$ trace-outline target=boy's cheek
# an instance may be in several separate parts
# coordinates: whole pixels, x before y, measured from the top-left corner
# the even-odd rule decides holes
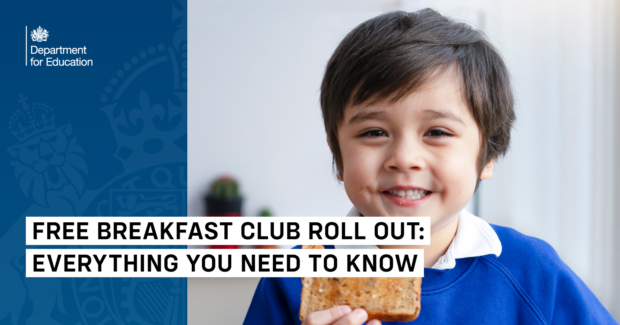
[[[363,166],[358,166],[352,167],[352,166],[348,169],[345,168],[344,185],[348,196],[353,200],[354,198],[363,199],[369,200],[373,192],[374,188],[370,178],[362,172],[360,174],[356,168],[359,168]]]
[[[377,172],[377,165],[380,164],[377,153],[368,148],[358,147],[354,147],[350,148],[345,148],[342,153],[344,172],[344,177],[345,185],[347,182],[352,183],[366,182],[376,176]]]
[[[468,183],[473,181],[475,184],[476,178],[476,170],[475,163],[476,157],[469,152],[457,151],[453,151],[437,156],[433,163],[433,168],[436,174],[450,182],[446,185],[454,184],[453,182],[461,183],[462,182]]]
[[[349,199],[354,206],[364,215],[374,215],[377,213],[374,211],[370,211],[369,207],[371,207],[370,203],[371,199],[369,196],[367,191],[365,191],[363,186],[358,186],[358,184],[347,184],[345,181],[345,190]]]
[[[362,210],[366,210],[366,214],[377,214],[378,212],[372,209],[374,196],[376,190],[376,172],[372,171],[372,169],[368,159],[356,159],[357,163],[352,162],[356,160],[351,160],[351,164],[345,164],[344,169],[344,185],[347,195],[353,204],[362,212]],[[373,211],[367,211],[370,209]]]

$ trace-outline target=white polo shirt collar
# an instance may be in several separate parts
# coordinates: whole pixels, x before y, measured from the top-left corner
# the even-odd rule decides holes
[[[456,259],[481,256],[486,255],[493,254],[499,257],[502,250],[502,245],[496,233],[490,225],[484,220],[470,213],[463,209],[459,214],[459,222],[456,234],[446,253],[433,265],[432,269],[451,269],[455,267],[456,263]],[[334,245],[336,249],[380,249],[375,245]],[[354,206],[346,216],[359,217],[360,213]]]

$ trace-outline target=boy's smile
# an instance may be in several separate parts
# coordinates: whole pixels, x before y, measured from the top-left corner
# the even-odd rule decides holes
[[[386,190],[381,191],[383,195],[397,204],[401,206],[417,206],[428,200],[432,193],[428,190],[423,189],[419,187],[405,186],[396,186]]]
[[[384,100],[368,106],[346,107],[343,123],[339,130],[338,139],[342,153],[343,169],[342,176],[347,194],[357,209],[365,216],[430,216],[435,231],[456,216],[472,197],[477,181],[476,163],[480,149],[480,132],[465,96],[457,69],[451,67],[440,72],[433,80],[395,103]],[[480,178],[491,178],[494,161],[491,161],[484,169]]]

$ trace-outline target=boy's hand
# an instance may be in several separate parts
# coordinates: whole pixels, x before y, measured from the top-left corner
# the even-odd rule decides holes
[[[353,312],[349,306],[338,306],[325,310],[314,312],[308,315],[305,319],[302,325],[360,325],[367,321],[368,316],[365,310],[361,309],[357,309]],[[368,323],[368,325],[382,325],[378,320],[373,320]]]

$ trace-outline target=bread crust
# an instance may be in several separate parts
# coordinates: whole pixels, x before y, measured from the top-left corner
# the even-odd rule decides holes
[[[302,282],[301,302],[300,311],[300,320],[303,322],[306,315],[310,313],[309,310],[309,297],[310,289],[313,279],[314,278],[301,278]],[[324,245],[302,245],[302,249],[324,249]],[[304,297],[308,297],[305,300]]]
[[[306,316],[314,311],[327,309],[337,305],[348,304],[352,309],[361,308],[366,310],[368,314],[368,320],[376,319],[382,321],[400,321],[402,322],[415,320],[419,315],[421,308],[421,284],[422,278],[392,278],[394,280],[389,280],[390,278],[327,278],[333,281],[350,281],[352,286],[348,289],[355,289],[358,293],[362,289],[369,294],[368,286],[363,284],[365,280],[369,283],[379,282],[375,288],[382,289],[385,297],[385,291],[390,288],[384,286],[397,283],[408,285],[406,289],[413,288],[413,306],[405,308],[413,311],[400,312],[393,310],[373,311],[366,307],[365,301],[371,300],[366,296],[361,298],[357,294],[357,300],[352,297],[349,299],[343,298],[347,303],[338,303],[338,300],[343,297],[339,287],[335,289],[338,298],[333,301],[329,301],[330,305],[325,305],[325,300],[320,308],[317,307],[317,291],[313,296],[311,291],[315,281],[315,277],[301,278],[302,286],[300,312],[299,319],[303,322]],[[321,280],[317,285],[327,289],[324,293],[322,288],[319,293],[320,298],[330,299],[333,294],[328,295],[328,289],[334,289],[335,285],[325,284],[326,280]],[[304,245],[301,249],[324,249],[323,245]],[[357,303],[361,300],[364,305]],[[394,297],[395,300],[400,298]]]

